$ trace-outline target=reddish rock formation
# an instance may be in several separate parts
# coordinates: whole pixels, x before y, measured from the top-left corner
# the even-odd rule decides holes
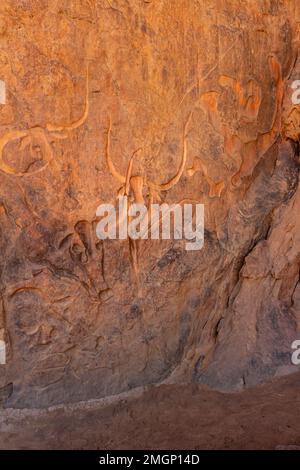
[[[0,399],[3,407],[34,408],[105,397],[150,384],[194,383],[225,391],[237,391],[298,369],[291,364],[291,343],[300,338],[299,237],[299,105],[292,103],[293,81],[300,79],[300,62],[298,58],[300,9],[298,0],[206,0],[143,1],[139,0],[2,0],[0,7],[0,50],[1,78],[6,84],[6,103],[0,105],[0,153],[1,291],[0,340],[5,346],[5,364],[0,359]],[[100,241],[96,236],[96,210],[100,203],[115,203],[121,185],[124,189],[128,166],[132,173],[126,189],[135,201],[175,203],[186,199],[205,204],[205,245],[201,251],[185,251],[185,240]]]

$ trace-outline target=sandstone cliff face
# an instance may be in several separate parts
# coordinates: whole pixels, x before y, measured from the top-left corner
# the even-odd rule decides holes
[[[6,364],[0,365],[0,402],[7,407],[41,407],[116,394],[148,383],[197,382],[222,390],[242,389],[295,369],[290,360],[291,343],[298,336],[300,317],[299,263],[299,216],[298,162],[299,110],[291,102],[293,80],[300,79],[300,62],[297,58],[300,9],[298,0],[279,1],[197,0],[130,0],[2,0],[0,7],[0,44],[1,78],[6,84],[6,104],[0,106],[1,299],[0,336],[6,343]],[[121,184],[117,174],[125,176],[131,155],[138,149],[131,173],[158,184],[170,182],[180,167],[185,147],[187,160],[180,180],[154,196],[169,204],[189,200],[205,204],[205,245],[201,251],[186,252],[185,241],[143,240],[133,246],[128,240],[99,241],[96,236],[96,210],[100,203],[115,203]],[[143,197],[150,203],[149,185],[144,184]]]

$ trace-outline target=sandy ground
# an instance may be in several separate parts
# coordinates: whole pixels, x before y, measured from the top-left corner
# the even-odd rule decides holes
[[[196,385],[162,385],[133,390],[129,393],[101,400],[95,400],[74,405],[59,406],[43,410],[16,410],[8,409],[0,411],[0,449],[174,449],[273,449],[288,446],[300,446],[300,372],[273,381],[265,385],[239,393],[227,394],[211,391]]]

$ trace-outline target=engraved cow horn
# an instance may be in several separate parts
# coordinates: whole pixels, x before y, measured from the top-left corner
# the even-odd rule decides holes
[[[171,178],[167,183],[159,184],[151,182],[148,182],[149,187],[152,189],[160,191],[165,191],[170,189],[177,184],[181,177],[183,173],[185,166],[187,158],[187,144],[186,140],[187,134],[187,129],[192,115],[192,111],[189,115],[184,127],[183,140],[183,151],[181,163],[179,168],[177,172],[174,177]]]
[[[142,149],[140,148],[136,150],[135,150],[132,155],[129,162],[126,175],[125,192],[126,195],[128,195],[130,190],[130,182],[132,171],[134,156],[135,158],[136,153],[140,151]]]
[[[117,180],[123,184],[126,182],[126,177],[120,174],[116,169],[111,159],[110,154],[110,144],[111,124],[111,119],[109,116],[109,125],[107,135],[106,155],[106,159],[108,167],[111,173]]]
[[[41,128],[37,127],[36,128],[32,128],[25,131],[10,131],[0,138],[0,171],[13,175],[23,177],[27,176],[31,176],[40,172],[46,168],[49,164],[53,157],[52,149]],[[45,157],[46,163],[41,167],[33,171],[29,172],[23,171],[19,172],[4,162],[3,157],[3,152],[5,147],[9,142],[21,139],[21,143],[20,148],[23,150],[29,145],[31,140],[35,136],[40,139],[45,153]]]
[[[10,131],[0,138],[0,170],[8,174],[17,174],[17,172],[11,167],[4,162],[3,157],[3,151],[5,147],[9,142],[23,138],[27,136],[29,132],[25,131]]]
[[[79,128],[86,120],[88,116],[89,112],[89,64],[87,64],[86,77],[86,90],[85,105],[85,109],[83,114],[81,118],[73,123],[70,124],[66,126],[61,126],[53,125],[50,123],[46,125],[46,129],[50,132],[55,132],[70,131]]]
[[[109,169],[111,173],[117,180],[123,184],[125,184],[125,194],[128,194],[129,190],[131,174],[132,173],[133,161],[135,156],[137,152],[141,150],[141,148],[138,149],[134,151],[130,159],[127,170],[126,175],[127,176],[124,176],[118,172],[113,163],[110,156],[110,141],[111,129],[112,125],[111,123],[111,119],[109,116],[109,125],[107,134],[106,157],[106,161]]]

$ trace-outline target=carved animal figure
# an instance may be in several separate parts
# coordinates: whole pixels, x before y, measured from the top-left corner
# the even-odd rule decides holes
[[[192,114],[190,112],[185,124],[183,134],[183,148],[181,162],[177,172],[167,183],[158,183],[148,180],[147,176],[132,175],[134,157],[140,149],[136,150],[132,155],[128,165],[126,175],[121,175],[115,167],[110,155],[110,144],[111,128],[112,126],[110,117],[107,136],[106,157],[106,162],[111,173],[122,185],[118,195],[132,195],[133,202],[143,204],[145,203],[144,194],[144,190],[146,187],[148,194],[150,203],[153,202],[154,198],[160,199],[159,193],[162,191],[168,191],[178,183],[183,173],[187,158],[187,130]]]
[[[193,113],[190,113],[184,126],[183,133],[183,146],[181,162],[176,174],[166,183],[157,183],[149,180],[146,176],[136,175],[133,174],[133,164],[135,156],[142,149],[138,149],[133,152],[128,164],[126,175],[122,175],[116,168],[110,156],[111,130],[112,126],[110,117],[107,135],[106,156],[106,162],[111,173],[122,185],[118,193],[118,196],[129,196],[131,203],[141,204],[145,204],[145,196],[148,196],[148,212],[150,211],[150,207],[154,200],[155,199],[160,200],[160,191],[168,191],[178,183],[183,173],[187,159],[187,139],[188,127]],[[138,272],[138,265],[140,240],[133,240],[129,238],[130,253],[133,267],[136,273]]]
[[[17,176],[25,176],[35,174],[45,169],[53,158],[53,151],[51,145],[51,138],[60,139],[65,139],[69,136],[65,132],[71,131],[80,127],[87,119],[89,111],[89,74],[88,67],[87,65],[86,80],[86,88],[85,109],[81,118],[73,123],[63,126],[56,125],[48,123],[45,128],[38,126],[25,130],[15,130],[9,131],[0,138],[0,171],[9,174]],[[41,148],[45,164],[41,167],[29,173],[27,168],[25,171],[19,172],[3,161],[3,151],[10,142],[20,140],[20,150],[23,150],[29,146],[29,150],[32,156],[34,144],[38,144]]]

